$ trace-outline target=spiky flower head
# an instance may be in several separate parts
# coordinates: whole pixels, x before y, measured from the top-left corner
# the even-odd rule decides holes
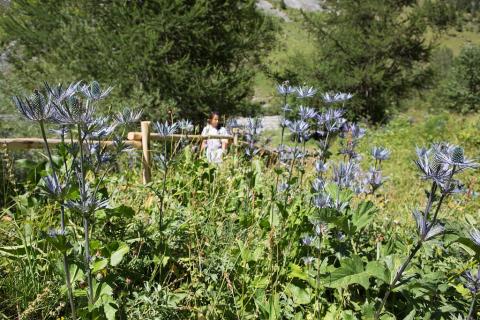
[[[13,97],[13,100],[17,109],[23,116],[29,120],[34,121],[47,121],[51,118],[53,111],[52,105],[50,101],[38,90],[34,90],[34,92],[29,98],[25,97],[24,100],[17,96]]]
[[[352,94],[348,93],[332,93],[328,92],[324,94],[323,95],[323,99],[325,103],[333,103],[344,102],[351,99],[353,96]]]
[[[94,116],[96,110],[92,104],[83,104],[76,96],[72,95],[64,100],[62,104],[54,104],[54,110],[51,118],[54,123],[61,125],[79,125],[85,126],[96,120]]]
[[[470,168],[476,168],[480,165],[473,160],[465,158],[464,149],[458,146],[450,145],[446,143],[434,145],[437,160],[445,165],[454,166],[457,170],[462,170]]]
[[[474,228],[470,231],[470,237],[473,242],[479,247],[480,247],[480,231],[478,229]]]
[[[313,236],[307,235],[303,237],[302,236],[301,241],[302,245],[309,246],[311,246],[313,242],[316,239]]]
[[[337,165],[333,167],[333,180],[337,186],[341,189],[346,188],[350,188],[356,177],[358,173],[359,168],[358,164],[353,161],[346,162],[342,162]]]
[[[316,222],[314,227],[315,233],[318,236],[327,236],[329,232],[329,229],[327,224],[322,222]]]
[[[62,84],[59,84],[55,86],[51,86],[48,82],[45,82],[45,88],[50,97],[55,104],[61,104],[64,100],[69,98],[77,93],[82,82],[80,81],[75,83],[75,82],[70,84],[66,89],[64,89]]]
[[[414,161],[415,163],[423,175],[422,179],[428,180],[432,180],[440,185],[444,183],[450,179],[451,173],[450,167],[439,161],[438,156],[440,154],[433,149],[418,148],[417,146],[416,150],[418,159]]]
[[[299,113],[300,119],[304,120],[312,119],[316,118],[317,114],[317,112],[312,108],[301,105],[299,108]]]
[[[308,257],[302,257],[302,259],[305,265],[307,265],[307,266],[312,264],[314,263],[316,259],[315,258],[311,256],[306,256]]]
[[[162,122],[155,122],[154,125],[156,131],[160,136],[165,137],[174,134],[178,128],[178,123],[174,122],[176,123],[169,124],[168,122],[160,123]]]
[[[194,127],[191,121],[189,120],[183,119],[179,121],[178,124],[179,129],[184,132],[192,132],[194,128]]]
[[[113,117],[114,121],[120,125],[124,125],[138,122],[143,114],[143,110],[141,109],[131,109],[127,107],[120,112],[116,113]]]
[[[318,193],[324,191],[325,183],[325,181],[323,179],[317,178],[312,182],[312,187],[314,191]]]
[[[282,95],[288,95],[294,92],[295,90],[296,89],[291,86],[290,86],[288,81],[286,81],[281,84],[277,85],[277,92]]]
[[[464,286],[472,292],[470,293],[476,294],[480,292],[480,267],[476,270],[469,270],[465,272],[464,271],[463,278],[464,278],[466,282],[465,282]]]
[[[304,141],[308,140],[309,136],[309,131],[308,133],[309,127],[310,127],[308,123],[302,120],[296,120],[288,123],[287,127],[292,133],[293,134],[301,140],[299,141]]]
[[[343,138],[350,138],[356,140],[356,139],[360,139],[365,136],[366,130],[366,129],[360,127],[358,124],[354,123],[343,123],[345,124],[341,127],[341,131],[340,136]]]
[[[388,159],[390,155],[390,151],[387,149],[383,147],[376,147],[376,146],[372,148],[371,153],[371,154],[374,158],[375,159],[379,161],[383,161]]]
[[[317,160],[315,164],[315,168],[318,174],[319,173],[325,173],[328,169],[328,164],[325,162],[321,160]]]
[[[94,101],[100,100],[105,98],[110,93],[113,88],[111,87],[106,88],[108,89],[102,90],[100,86],[100,85],[97,81],[93,81],[88,85],[86,84],[81,87],[81,91],[87,99]]]
[[[315,207],[320,209],[324,208],[328,208],[331,207],[332,203],[332,201],[329,195],[322,193],[320,193],[313,198],[313,203]]]
[[[301,99],[306,98],[313,97],[317,91],[317,90],[312,87],[304,86],[300,86],[295,88],[296,94],[297,92],[297,97]]]

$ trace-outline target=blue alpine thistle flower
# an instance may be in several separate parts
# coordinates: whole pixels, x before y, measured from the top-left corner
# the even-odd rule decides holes
[[[431,180],[439,184],[445,183],[448,179],[449,180],[452,173],[450,167],[439,161],[438,153],[434,153],[432,149],[417,148],[417,154],[418,158],[415,163],[419,169],[423,174],[423,179],[427,180]]]
[[[301,120],[305,121],[309,119],[313,119],[317,117],[317,112],[312,108],[301,105],[299,108],[299,115]]]
[[[297,97],[301,99],[306,98],[312,97],[316,94],[317,90],[312,87],[304,86],[299,86],[295,88],[296,94],[297,92]]]
[[[65,89],[63,89],[63,85],[61,84],[54,86],[49,85],[48,82],[45,82],[45,88],[49,96],[54,104],[61,104],[64,100],[69,98],[79,92],[79,88],[82,82],[83,81],[80,81],[72,83]]]
[[[308,266],[309,265],[313,264],[315,261],[317,259],[311,256],[306,256],[308,257],[302,257],[302,262],[303,260],[304,264]]]
[[[365,183],[369,185],[370,185],[371,189],[372,194],[373,193],[383,184],[384,180],[383,176],[381,171],[371,167],[367,173],[366,176]]]
[[[320,178],[316,178],[312,183],[312,187],[315,192],[319,193],[324,191],[325,183],[325,181],[324,180]]]
[[[159,122],[155,122],[157,123],[154,123],[154,128],[155,126],[156,131],[160,136],[164,137],[169,136],[173,134],[177,131],[178,127],[178,123],[167,124],[169,123],[167,122],[163,123]]]
[[[366,132],[366,129],[360,127],[358,124],[354,123],[347,123],[347,122],[341,127],[341,131],[340,136],[343,138],[347,138],[356,139],[354,140],[360,139],[365,136]]]
[[[322,96],[325,103],[331,103],[344,102],[351,99],[353,96],[352,94],[348,93],[329,93],[327,92]]]
[[[329,229],[327,224],[322,222],[318,222],[317,220],[314,225],[315,234],[320,237],[321,236],[327,236],[329,233]]]
[[[13,97],[13,100],[17,109],[23,116],[29,120],[34,121],[47,121],[51,119],[53,112],[53,108],[51,103],[39,90],[35,90],[33,94],[28,98],[21,99],[21,98],[17,96]]]
[[[302,245],[307,246],[311,246],[312,244],[315,239],[313,236],[307,235],[303,237],[302,236],[301,241]]]
[[[298,137],[300,141],[304,141],[308,140],[310,135],[309,134],[308,129],[309,131],[309,124],[306,122],[302,120],[295,120],[297,121],[289,122],[287,126],[294,136]]]
[[[126,108],[120,112],[116,113],[113,118],[116,123],[120,125],[124,125],[138,122],[139,121],[143,114],[143,110],[141,109],[134,109]]]
[[[322,193],[321,193],[313,197],[313,203],[315,207],[321,209],[326,208],[330,208],[332,205],[332,201],[329,195]]]
[[[295,92],[295,88],[294,88],[291,86],[290,86],[288,81],[285,81],[284,83],[277,85],[277,92],[282,95],[288,95],[294,92]]]
[[[95,119],[94,115],[96,110],[92,104],[82,104],[80,100],[75,96],[72,95],[64,100],[64,102],[60,104],[54,104],[54,110],[51,118],[53,122],[54,122],[60,125],[80,125],[84,126],[92,123]]]
[[[319,160],[315,162],[315,169],[317,173],[325,173],[328,169],[328,164],[325,162],[321,160]]]
[[[193,131],[194,127],[191,121],[189,120],[183,119],[178,122],[178,127],[182,132],[186,132],[188,133]]]
[[[388,149],[381,147],[376,147],[376,146],[372,148],[371,153],[375,160],[382,161],[386,160],[388,159],[390,155],[390,151]]]
[[[471,293],[476,295],[476,294],[480,293],[480,268],[476,269],[478,270],[467,270],[467,271],[463,273],[463,277],[466,281],[464,285]]]
[[[441,162],[450,166],[454,166],[457,169],[461,170],[469,168],[476,168],[480,165],[473,160],[465,158],[464,153],[464,149],[458,146],[444,145],[443,144],[443,148],[440,146],[435,146],[437,157]]]
[[[92,81],[89,85],[87,84],[81,86],[80,90],[86,98],[93,101],[97,101],[105,98],[110,93],[113,88],[111,87],[106,88],[108,89],[103,90],[101,89],[100,84],[96,81]]]
[[[279,184],[278,188],[278,192],[282,193],[288,190],[290,186],[289,185],[288,183],[284,182],[283,182]]]
[[[333,180],[337,186],[341,189],[346,188],[350,188],[356,177],[359,169],[358,164],[352,161],[347,162],[342,162],[338,165],[333,167]]]
[[[474,228],[470,231],[470,237],[473,242],[479,247],[480,247],[480,231],[478,229]]]

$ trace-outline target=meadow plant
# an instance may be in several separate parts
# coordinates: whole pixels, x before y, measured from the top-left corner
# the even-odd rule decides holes
[[[70,246],[67,239],[65,209],[69,209],[72,214],[72,222],[75,216],[80,216],[83,222],[84,244],[84,268],[87,279],[87,294],[89,305],[93,306],[98,296],[94,295],[94,286],[91,269],[92,259],[90,252],[90,233],[95,223],[95,213],[109,206],[109,199],[101,190],[107,174],[111,171],[119,154],[130,149],[119,136],[115,134],[116,129],[133,122],[138,121],[141,115],[141,111],[127,110],[114,116],[113,120],[109,117],[99,115],[97,109],[97,103],[108,96],[112,88],[102,89],[98,82],[94,81],[89,84],[85,84],[81,82],[73,83],[65,88],[61,85],[52,86],[45,82],[44,91],[35,90],[31,98],[24,98],[14,97],[14,102],[18,110],[28,119],[39,123],[42,135],[50,164],[51,174],[44,178],[45,191],[53,201],[59,202],[60,208],[60,230],[50,230],[48,238],[62,251],[67,290],[73,318],[77,318],[73,294],[68,257],[68,250]],[[59,147],[68,153],[69,158],[64,152],[63,163],[64,172],[60,176],[60,170],[53,159],[46,135],[45,124],[52,124],[60,128],[55,133],[60,135],[64,142],[66,134],[70,134],[70,145],[63,144]],[[114,140],[111,146],[107,146],[103,141],[110,137]],[[76,197],[74,190],[79,190]]]
[[[428,241],[444,233],[445,227],[439,220],[439,213],[446,198],[457,193],[462,192],[462,184],[456,178],[459,173],[465,170],[474,168],[478,166],[474,161],[465,157],[463,148],[445,143],[433,144],[430,149],[422,148],[417,148],[417,159],[415,162],[422,175],[422,179],[431,183],[430,191],[427,191],[427,198],[425,210],[421,211],[418,209],[413,210],[413,216],[416,223],[418,238],[414,246],[406,258],[396,272],[394,278],[389,284],[380,305],[375,314],[375,319],[379,319],[382,313],[384,307],[391,292],[402,283],[409,280],[402,280],[403,274],[413,258],[423,245]],[[379,154],[386,154],[383,152],[376,152]]]

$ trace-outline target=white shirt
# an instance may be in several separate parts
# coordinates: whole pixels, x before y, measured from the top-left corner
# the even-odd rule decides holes
[[[222,153],[223,155],[222,143],[227,143],[229,139],[208,139],[207,142],[206,155],[209,162],[219,163],[222,162]],[[202,131],[201,136],[220,135],[228,135],[227,131],[223,127],[219,129],[212,127],[209,123]]]

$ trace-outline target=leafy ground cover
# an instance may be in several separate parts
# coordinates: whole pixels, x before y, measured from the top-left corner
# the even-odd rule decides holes
[[[105,319],[189,319],[465,319],[476,314],[475,295],[478,289],[478,277],[465,271],[477,268],[480,239],[475,231],[479,211],[477,171],[470,170],[469,158],[479,158],[478,116],[453,116],[446,113],[431,115],[415,110],[399,116],[383,127],[371,128],[345,123],[339,108],[319,112],[297,106],[284,132],[280,161],[275,164],[257,155],[255,145],[262,141],[255,121],[249,122],[246,149],[232,149],[221,166],[209,164],[186,144],[169,141],[154,146],[156,163],[153,182],[147,185],[139,184],[139,154],[131,154],[112,162],[109,157],[95,157],[95,148],[84,155],[61,148],[53,153],[52,161],[37,166],[37,175],[28,175],[11,188],[8,206],[2,210],[0,224],[0,314],[3,318],[40,319],[71,318],[66,278],[70,278],[76,313],[82,318]],[[91,157],[66,193],[59,192],[52,180],[53,167],[62,183],[68,181],[70,170],[79,170],[80,159]],[[94,83],[69,93],[93,104],[104,95]],[[156,130],[160,133],[188,130],[188,121],[175,124],[157,123]],[[313,128],[325,132],[314,141],[303,143]],[[429,151],[415,148],[448,141],[464,148],[438,144]],[[66,224],[63,232],[57,230],[63,203]],[[96,126],[77,129],[89,137],[100,129]],[[308,100],[310,88],[302,88],[298,94]],[[62,108],[80,108],[68,101],[59,103]],[[306,152],[317,152],[314,159],[301,157]],[[114,117],[124,122],[132,112]],[[464,183],[463,187],[451,179],[454,175]],[[66,255],[69,277],[64,265]],[[88,193],[97,189],[93,198]]]

